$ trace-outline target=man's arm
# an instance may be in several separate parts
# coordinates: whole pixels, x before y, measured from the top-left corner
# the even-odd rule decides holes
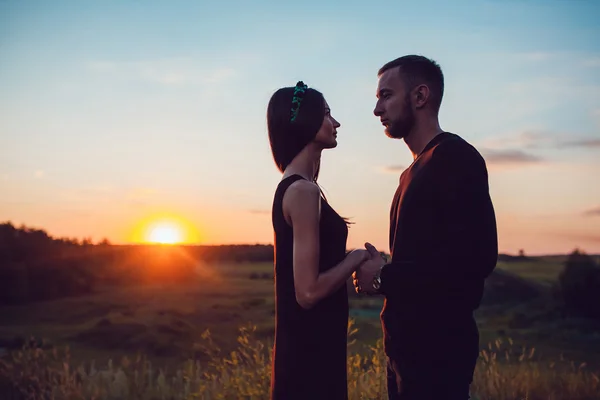
[[[468,143],[452,142],[441,146],[436,150],[431,161],[434,168],[436,191],[441,209],[439,215],[439,232],[444,238],[443,244],[421,255],[414,265],[386,264],[381,271],[381,292],[390,298],[407,296],[415,300],[423,296],[429,296],[439,290],[460,290],[469,285],[469,281],[480,282],[491,273],[497,262],[498,250],[495,214],[489,193],[488,176],[484,160]]]

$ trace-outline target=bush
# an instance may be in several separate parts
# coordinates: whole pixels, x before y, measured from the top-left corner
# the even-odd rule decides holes
[[[562,298],[564,305],[568,312],[575,315],[589,318],[600,319],[600,268],[590,256],[578,250],[574,250],[569,256],[565,264],[565,267],[559,276],[559,285]]]

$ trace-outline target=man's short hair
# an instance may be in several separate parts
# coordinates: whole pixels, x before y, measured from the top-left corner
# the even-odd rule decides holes
[[[382,66],[378,72],[378,76],[391,69],[396,68],[404,79],[408,89],[411,90],[416,86],[420,84],[425,84],[429,87],[430,93],[430,100],[435,111],[438,112],[442,101],[444,89],[444,77],[440,66],[434,61],[423,56],[417,55],[406,55],[391,61]]]

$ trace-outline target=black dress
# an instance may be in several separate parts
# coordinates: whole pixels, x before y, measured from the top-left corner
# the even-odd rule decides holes
[[[295,174],[284,179],[279,183],[274,198],[272,216],[275,237],[275,279],[276,313],[275,343],[273,353],[271,392],[271,400],[312,399],[347,400],[347,356],[348,298],[346,284],[308,310],[302,308],[296,301],[293,274],[293,230],[283,217],[282,202],[284,193],[293,182],[303,178]],[[347,224],[330,206],[325,199],[321,198],[320,243],[320,272],[326,271],[345,259],[348,231]]]

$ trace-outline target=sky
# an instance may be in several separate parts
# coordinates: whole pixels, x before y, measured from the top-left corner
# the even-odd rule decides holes
[[[579,248],[590,253],[600,253],[600,24],[600,2],[555,0],[421,1],[305,1],[301,2],[249,1],[34,1],[0,0],[0,220],[40,228],[55,236],[129,243],[142,239],[140,230],[161,218],[175,218],[183,225],[188,242],[207,244],[273,243],[270,212],[275,188],[281,177],[272,159],[266,129],[266,104],[278,87],[293,86],[299,80],[323,92],[338,122],[338,147],[324,152],[319,181],[334,209],[354,222],[349,233],[348,248],[361,247],[366,240],[388,252],[389,206],[401,172],[413,161],[405,142],[388,138],[374,113],[377,70],[388,61],[406,54],[420,54],[436,60],[444,71],[446,86],[440,114],[441,128],[461,136],[477,148],[487,161],[491,196],[496,210],[500,252],[536,254],[563,253]]]

